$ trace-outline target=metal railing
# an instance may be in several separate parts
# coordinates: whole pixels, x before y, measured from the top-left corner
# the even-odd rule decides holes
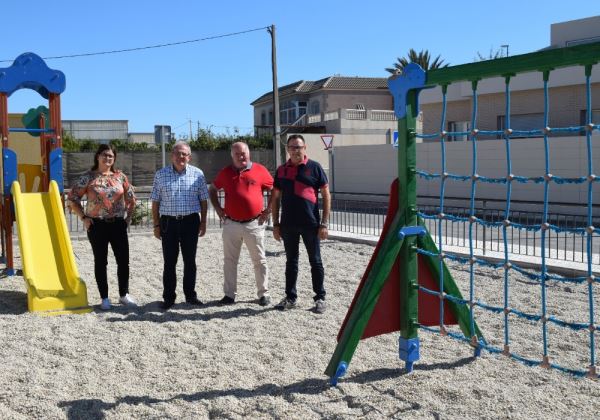
[[[473,248],[481,251],[483,255],[493,252],[504,253],[503,229],[500,223],[504,220],[505,215],[503,210],[484,208],[475,208],[477,219],[492,223],[498,223],[497,227],[483,224],[475,224],[472,231]],[[547,258],[565,261],[579,262],[583,263],[587,262],[587,239],[585,235],[568,232],[557,232],[547,229],[546,234],[545,254]],[[508,252],[512,254],[536,257],[541,257],[542,251],[541,230],[532,231],[509,226],[506,235]],[[445,219],[441,221],[442,244],[469,249],[469,223]],[[582,215],[560,214],[549,215],[548,222],[562,229],[582,228],[586,226],[587,217]],[[529,226],[542,224],[542,213],[526,211],[518,211],[512,210],[510,221]],[[445,207],[445,214],[467,219],[470,214],[470,209],[461,207]],[[440,224],[438,220],[426,219],[425,225],[436,242],[438,242]],[[600,241],[596,234],[592,238],[592,264],[600,264]],[[420,206],[419,210],[426,214],[435,215],[440,211],[438,206]]]
[[[333,197],[329,225],[329,232],[371,237],[375,239],[380,236],[387,210],[387,202],[379,202],[341,199]],[[587,263],[586,250],[586,236],[567,232],[558,233],[548,229],[546,240],[546,257],[564,261]],[[507,231],[508,251],[512,254],[536,257],[541,257],[541,231],[532,231],[509,227]],[[472,237],[474,249],[479,250],[484,255],[495,252],[504,253],[502,226],[474,225]],[[469,222],[441,220],[442,245],[469,249]],[[130,231],[135,232],[151,231],[153,225],[149,195],[142,193],[138,200]],[[562,228],[586,227],[586,217],[581,215],[555,214],[549,219],[552,224]],[[513,211],[511,217],[512,221],[528,225],[535,225],[541,223],[541,215],[535,212],[525,211]],[[502,222],[504,214],[501,210],[482,207],[476,209],[477,218],[488,222]],[[66,209],[66,217],[69,230],[74,235],[85,233],[82,222]],[[448,207],[444,208],[446,214],[468,219],[470,209],[463,207]],[[426,219],[425,223],[434,240],[438,242],[440,225],[438,220]],[[220,219],[209,202],[207,221],[207,227],[220,227]],[[592,240],[592,264],[600,264],[600,239],[594,236]],[[421,205],[418,210],[426,214],[437,214],[438,208],[433,205]],[[593,224],[600,226],[600,219]],[[265,205],[269,198],[265,195]]]

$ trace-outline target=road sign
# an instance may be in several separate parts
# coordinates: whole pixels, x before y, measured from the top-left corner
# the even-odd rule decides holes
[[[394,131],[393,133],[393,137],[392,141],[393,147],[398,147],[398,131]]]
[[[320,136],[323,143],[325,147],[325,150],[329,150],[331,149],[333,145],[334,135],[326,134],[328,135],[322,135]]]

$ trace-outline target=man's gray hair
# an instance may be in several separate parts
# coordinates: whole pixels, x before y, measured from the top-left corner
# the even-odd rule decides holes
[[[233,143],[230,150],[233,151],[234,147],[238,146],[242,146],[243,147],[249,151],[249,147],[248,144],[242,141],[238,141],[238,142]]]
[[[185,147],[191,151],[191,148],[188,142],[181,140],[177,140],[173,146],[172,150],[174,150],[178,148]]]

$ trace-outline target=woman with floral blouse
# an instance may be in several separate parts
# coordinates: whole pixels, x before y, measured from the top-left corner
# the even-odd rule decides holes
[[[93,167],[81,176],[68,195],[71,209],[83,222],[93,251],[95,276],[101,299],[101,310],[107,310],[112,307],[108,295],[107,267],[108,261],[108,245],[111,245],[117,264],[117,272],[120,300],[121,304],[128,306],[137,306],[136,302],[129,294],[129,250],[127,228],[134,210],[136,201],[134,190],[126,175],[115,167],[117,152],[113,145],[101,144],[95,154]],[[87,199],[85,211],[82,205],[82,199],[85,195]]]

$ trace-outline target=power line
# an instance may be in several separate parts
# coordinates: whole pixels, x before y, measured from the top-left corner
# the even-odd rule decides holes
[[[245,34],[270,28],[271,27],[262,27],[241,31],[218,35],[202,38],[190,40],[146,46],[124,49],[95,52],[83,53],[67,55],[43,57],[44,60],[59,59],[67,58],[86,57],[100,55],[104,55],[129,52],[160,48],[193,43],[217,39]],[[0,63],[15,61],[11,59],[9,60],[0,60]]]

